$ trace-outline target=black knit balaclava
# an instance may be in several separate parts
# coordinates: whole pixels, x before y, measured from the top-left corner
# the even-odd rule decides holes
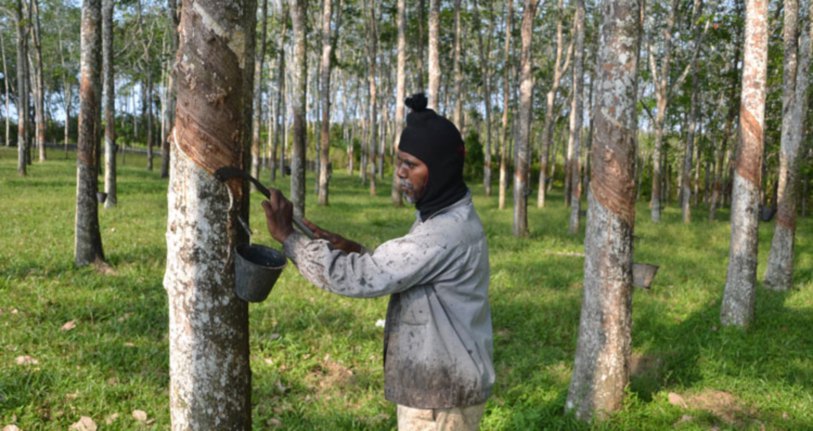
[[[429,177],[424,194],[415,204],[422,220],[425,221],[438,211],[462,199],[469,190],[463,180],[463,166],[465,154],[465,146],[459,131],[454,124],[427,107],[427,99],[423,93],[417,93],[406,99],[404,104],[412,110],[407,116],[407,127],[402,131],[399,143],[399,149],[419,159],[428,167]]]

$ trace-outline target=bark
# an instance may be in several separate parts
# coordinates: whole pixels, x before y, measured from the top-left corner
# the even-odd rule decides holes
[[[117,203],[116,166],[116,142],[115,119],[115,82],[113,44],[113,18],[114,4],[113,0],[102,0],[102,46],[104,114],[105,121],[104,138],[105,160],[104,179],[105,183],[104,188],[107,195],[104,204],[105,208],[115,207]]]
[[[167,178],[169,174],[170,150],[170,142],[171,132],[174,126],[175,120],[177,91],[175,81],[173,56],[170,55],[167,70],[167,78],[164,114],[163,118],[163,122],[166,126],[161,136],[162,156],[161,178]],[[168,31],[170,35],[170,53],[176,52],[178,45],[178,33],[179,17],[176,0],[168,0],[168,21],[170,24]]]
[[[376,181],[374,167],[377,149],[376,141],[378,132],[376,70],[377,62],[377,18],[375,2],[371,0],[366,4],[368,17],[367,34],[368,66],[369,102],[368,115],[368,148],[366,161],[364,164],[364,174],[369,181],[370,185],[370,196],[376,196]],[[431,61],[432,52],[431,45],[431,13],[430,16],[430,89],[432,84]]]
[[[42,46],[40,26],[40,16],[38,0],[30,0],[30,6],[32,13],[32,20],[31,24],[34,47],[31,64],[33,71],[32,79],[34,87],[33,92],[34,98],[35,120],[36,127],[35,131],[36,143],[38,151],[39,161],[42,162],[46,160],[46,147],[45,143],[46,123],[46,115],[44,102],[45,96],[44,78],[42,54]]]
[[[5,119],[4,140],[6,148],[11,146],[10,138],[10,82],[7,65],[5,49],[5,43],[3,35],[3,32],[0,32],[0,53],[2,54],[4,85]]]
[[[400,133],[404,126],[405,113],[404,102],[406,95],[406,75],[405,71],[406,65],[406,0],[397,0],[397,29],[398,33],[397,40],[396,93],[394,127],[394,152],[397,154],[399,147],[400,137]],[[399,185],[399,179],[397,173],[397,169],[393,169],[393,174],[391,192],[391,200],[394,207],[401,207],[403,203]]]
[[[164,284],[169,299],[170,381],[170,408],[172,429],[251,429],[251,373],[249,364],[248,305],[234,295],[233,251],[235,246],[246,241],[238,236],[236,217],[241,213],[246,216],[247,188],[235,182],[226,187],[212,176],[214,170],[225,165],[246,167],[250,127],[251,91],[253,79],[253,48],[256,4],[251,1],[232,1],[227,4],[210,0],[183,3],[179,47],[176,57],[178,101],[172,151],[168,201],[167,262]]]
[[[260,46],[256,54],[254,82],[253,99],[254,106],[253,113],[251,151],[251,173],[254,178],[259,178],[260,170],[260,149],[261,145],[260,140],[260,134],[262,122],[262,84],[266,45],[267,23],[267,6],[268,0],[262,0],[261,12],[260,19],[261,23]]]
[[[320,133],[321,151],[318,185],[318,203],[321,205],[328,205],[329,201],[329,182],[330,174],[329,169],[330,161],[329,157],[330,137],[330,106],[331,102],[330,95],[331,61],[332,44],[331,25],[331,12],[332,0],[324,0],[322,14],[322,42],[321,73],[321,111],[322,116]]]
[[[553,144],[554,113],[555,102],[562,77],[568,70],[571,57],[573,50],[573,42],[571,41],[565,55],[564,62],[562,58],[564,49],[563,34],[563,0],[558,0],[557,5],[556,47],[553,74],[551,86],[546,95],[546,107],[543,125],[542,139],[540,151],[540,169],[538,189],[537,204],[537,208],[543,208],[545,204],[547,189],[546,185],[549,177],[547,175],[550,153],[550,149]]]
[[[731,237],[727,278],[722,302],[721,321],[724,325],[748,326],[753,317],[757,262],[758,230],[758,209],[764,134],[764,111],[766,87],[767,61],[767,0],[747,0],[743,60],[744,58],[739,123],[739,136],[735,162],[731,215]]]
[[[499,185],[498,208],[501,210],[505,208],[505,197],[507,185],[507,150],[509,134],[508,114],[510,101],[509,84],[511,72],[510,61],[512,19],[513,15],[513,0],[506,2],[507,6],[505,24],[506,31],[504,49],[504,66],[503,89],[503,100],[502,131],[500,146],[500,162]]]
[[[285,87],[286,89],[285,76],[286,63],[285,56],[285,37],[287,30],[287,22],[284,2],[281,2],[280,7],[278,12],[280,29],[278,34],[277,49],[278,56],[277,63],[277,87],[275,115],[275,131],[272,145],[270,161],[270,179],[272,183],[276,181],[277,163],[277,153],[281,143],[284,139],[285,131],[285,114],[287,110],[285,103]],[[284,156],[282,160],[284,163]]]
[[[576,235],[579,230],[581,205],[580,157],[581,149],[581,141],[583,101],[583,80],[584,26],[584,0],[577,0],[574,22],[574,35],[575,40],[572,88],[572,102],[570,116],[570,134],[568,146],[568,160],[570,180],[570,204],[569,233]]]
[[[575,363],[565,409],[571,411],[581,420],[601,419],[621,408],[625,389],[629,379],[629,361],[631,346],[632,264],[635,209],[635,190],[634,173],[636,137],[637,55],[640,33],[637,0],[618,0],[603,3],[603,20],[600,32],[598,68],[600,74],[597,89],[594,121],[596,130],[592,151],[592,175],[588,197],[589,206],[585,242],[584,290]]]
[[[19,175],[23,176],[27,175],[27,160],[26,156],[28,140],[28,123],[29,117],[28,112],[29,100],[27,58],[27,44],[28,26],[25,24],[23,0],[17,0],[15,9],[16,17],[17,53],[17,97],[18,131],[17,143],[18,149],[18,160],[17,171]]]
[[[666,21],[666,25],[663,29],[664,44],[663,53],[659,70],[656,64],[653,48],[649,46],[650,69],[655,87],[656,105],[656,114],[653,126],[655,131],[653,158],[653,167],[652,190],[650,205],[652,222],[659,222],[662,208],[661,184],[662,180],[663,146],[664,124],[666,117],[666,111],[672,86],[670,84],[670,74],[672,47],[672,35],[679,5],[679,0],[671,0],[671,11]]]
[[[81,69],[80,102],[77,151],[77,180],[75,226],[75,265],[80,266],[103,263],[104,259],[99,223],[97,194],[98,188],[98,152],[101,135],[100,107],[101,103],[101,38],[102,34],[101,15],[101,0],[83,0],[82,7],[81,40]]]
[[[463,135],[464,129],[463,121],[464,117],[463,112],[463,93],[462,89],[463,77],[461,62],[462,25],[461,18],[461,0],[455,0],[454,6],[455,16],[454,53],[453,69],[454,83],[454,90],[455,104],[453,121]]]
[[[440,0],[430,0],[429,5],[428,44],[428,108],[433,109],[439,112],[440,92],[440,81],[441,77],[439,48],[440,38]]]
[[[474,0],[473,6],[474,24],[478,42],[478,50],[480,55],[480,59],[479,63],[483,80],[482,85],[482,98],[484,102],[485,112],[486,142],[484,152],[484,173],[483,180],[485,195],[490,197],[492,193],[492,135],[491,130],[492,126],[491,91],[491,77],[489,65],[492,38],[489,37],[485,44],[483,41],[483,34],[479,12],[479,7],[476,0]],[[484,33],[491,35],[493,28],[492,0],[486,0],[489,9],[489,25]]]
[[[424,88],[424,43],[424,25],[426,17],[425,11],[426,9],[426,0],[419,0],[418,5],[418,40],[416,44],[418,52],[417,55],[417,88],[423,90]],[[431,104],[427,105],[431,108]]]
[[[306,180],[305,176],[306,150],[306,120],[305,116],[307,89],[306,26],[305,27],[306,5],[305,0],[289,0],[289,6],[291,17],[294,42],[293,61],[291,71],[292,90],[293,134],[293,151],[291,163],[291,199],[294,206],[294,214],[299,217],[305,217],[305,190]]]
[[[776,223],[764,279],[766,287],[776,290],[789,290],[792,286],[794,248],[797,212],[797,190],[799,179],[799,163],[798,158],[802,139],[804,135],[808,102],[808,74],[811,51],[810,36],[811,30],[810,26],[804,33],[798,50],[799,54],[798,65],[793,61],[798,31],[791,27],[798,22],[798,2],[794,0],[785,0],[785,59],[783,107],[783,121],[780,154],[780,163],[778,180],[777,211]],[[807,15],[813,19],[813,5]]]
[[[517,123],[518,130],[514,151],[514,188],[513,192],[514,204],[513,235],[519,237],[524,237],[528,235],[527,207],[527,195],[529,172],[530,139],[533,96],[533,83],[531,50],[533,30],[533,22],[536,14],[537,0],[525,0],[524,9],[521,24],[520,80],[518,118]]]

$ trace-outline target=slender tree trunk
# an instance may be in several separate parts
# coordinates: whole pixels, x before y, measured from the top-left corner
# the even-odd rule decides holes
[[[374,165],[376,157],[377,146],[376,143],[378,129],[377,108],[377,94],[376,77],[377,55],[377,41],[378,35],[377,31],[376,2],[372,0],[368,0],[366,7],[368,16],[367,35],[368,65],[369,101],[368,118],[368,149],[364,175],[369,179],[370,185],[370,196],[376,196],[376,182]],[[431,65],[431,55],[432,51],[431,44],[431,13],[430,15],[430,89],[432,80]]]
[[[286,67],[285,52],[285,38],[287,31],[287,14],[285,10],[285,2],[280,2],[280,6],[278,12],[280,29],[278,34],[277,49],[278,56],[277,65],[277,90],[274,140],[272,145],[270,165],[270,179],[272,183],[276,181],[277,161],[277,153],[281,144],[285,139],[285,121],[287,109],[285,103],[285,71]],[[284,169],[284,152],[281,152],[281,162],[280,167]]]
[[[417,48],[417,78],[417,88],[423,91],[424,89],[424,75],[425,71],[424,54],[424,45],[425,41],[424,34],[424,25],[426,21],[426,0],[418,0],[418,40],[416,44]],[[430,103],[429,108],[433,107]]]
[[[11,146],[10,137],[10,82],[7,65],[3,32],[0,32],[0,53],[2,53],[3,71],[3,76],[7,78],[4,81],[4,96],[5,108],[4,113],[5,127],[4,140],[6,148]]]
[[[15,11],[16,12],[17,58],[17,99],[18,133],[17,143],[18,149],[18,160],[17,171],[19,175],[23,176],[27,175],[27,160],[26,156],[28,137],[28,124],[29,117],[28,113],[29,99],[27,61],[27,40],[28,26],[24,17],[24,5],[22,0],[17,0]]]
[[[30,0],[30,6],[32,13],[32,20],[31,24],[34,47],[31,64],[33,69],[33,74],[32,78],[34,87],[34,101],[36,129],[35,134],[39,159],[40,163],[46,160],[46,147],[45,143],[46,123],[46,115],[44,101],[45,97],[45,93],[43,71],[42,48],[40,25],[40,13],[38,0]]]
[[[509,135],[508,115],[510,99],[509,84],[511,73],[510,60],[512,19],[513,15],[513,0],[507,2],[506,18],[505,25],[506,29],[504,51],[503,101],[502,132],[500,147],[500,162],[499,187],[498,208],[501,210],[505,208],[505,197],[507,185],[507,150]]]
[[[527,194],[529,173],[531,120],[532,116],[533,90],[532,60],[531,51],[533,28],[533,23],[536,13],[537,0],[525,0],[521,28],[520,86],[519,95],[519,104],[517,124],[518,129],[514,152],[514,188],[513,192],[514,206],[513,235],[519,237],[524,237],[528,235],[527,209]]]
[[[404,125],[405,112],[404,103],[406,95],[406,72],[405,74],[407,52],[406,51],[406,0],[397,0],[397,25],[398,37],[397,41],[396,94],[395,107],[394,130],[394,141],[393,148],[396,155],[399,149],[400,135]],[[393,174],[391,192],[391,200],[394,207],[401,207],[403,204],[402,197],[400,192],[399,181],[396,168],[393,168]]]
[[[268,0],[262,0],[261,13],[260,17],[261,25],[260,46],[256,54],[253,99],[254,106],[253,113],[251,151],[251,173],[254,178],[259,178],[260,170],[260,158],[261,152],[260,131],[262,124],[262,85],[264,64],[266,48],[267,20],[267,6]]]
[[[305,211],[305,189],[306,181],[305,174],[306,152],[306,121],[305,114],[307,90],[306,25],[305,21],[306,13],[306,0],[289,0],[289,7],[291,16],[294,41],[294,46],[292,70],[292,85],[293,95],[292,99],[293,121],[293,154],[291,164],[291,199],[294,206],[294,214],[299,217],[304,217]]]
[[[330,107],[331,103],[330,96],[331,62],[332,43],[331,27],[331,12],[332,0],[323,0],[322,19],[322,47],[321,70],[321,112],[322,116],[320,137],[321,147],[321,153],[319,174],[318,195],[318,203],[321,205],[328,205],[329,201],[330,157],[329,159],[330,136]]]
[[[540,151],[540,168],[538,188],[537,205],[538,208],[543,208],[545,204],[547,189],[547,183],[550,177],[547,176],[548,166],[550,153],[550,149],[553,144],[554,131],[555,101],[562,77],[566,72],[568,68],[573,50],[573,40],[570,44],[565,55],[564,63],[562,63],[562,57],[564,49],[563,34],[563,0],[558,0],[557,7],[556,48],[553,75],[551,86],[546,95],[546,107],[543,125],[542,139]]]
[[[588,197],[589,209],[586,230],[583,298],[575,363],[566,403],[566,410],[573,411],[580,420],[602,419],[620,408],[629,379],[629,360],[631,348],[632,264],[635,209],[635,185],[634,181],[637,80],[637,64],[640,32],[638,16],[639,5],[637,0],[604,1],[602,8],[603,21],[600,32],[598,68],[600,83],[594,112],[596,133],[592,151],[592,177]]]
[[[767,0],[746,0],[743,77],[740,110],[740,128],[736,158],[731,214],[731,237],[728,270],[721,311],[721,322],[725,325],[748,326],[753,317],[756,281],[758,234],[758,209],[764,134],[764,113],[767,67]]]
[[[810,26],[802,35],[798,65],[793,61],[798,33],[792,26],[799,21],[796,11],[799,7],[797,0],[785,0],[785,74],[784,80],[785,92],[783,98],[783,122],[779,166],[777,217],[765,277],[765,286],[775,290],[789,290],[792,286],[794,243],[797,213],[797,190],[799,174],[799,151],[805,129],[808,104],[808,75],[811,51]],[[813,18],[813,3],[808,12],[808,19]]]
[[[572,88],[572,102],[570,116],[570,131],[568,160],[570,180],[570,206],[569,233],[573,235],[577,234],[579,230],[581,205],[580,155],[581,149],[583,82],[584,24],[584,0],[577,0],[574,21],[574,36],[575,40]]]
[[[84,0],[82,4],[80,105],[77,153],[77,181],[75,227],[75,265],[80,266],[103,263],[104,259],[99,223],[97,194],[98,188],[97,168],[98,151],[101,134],[100,108],[101,102],[101,45],[102,39],[101,0]]]
[[[433,109],[439,112],[440,92],[440,78],[441,80],[439,47],[440,39],[440,0],[430,0],[429,5],[428,44],[428,108]]]
[[[463,134],[464,127],[463,120],[464,120],[463,105],[463,93],[462,89],[463,81],[463,76],[461,62],[461,54],[462,34],[463,32],[461,18],[461,0],[455,0],[454,7],[455,18],[454,51],[453,71],[454,81],[454,90],[455,104],[453,122]]]
[[[115,207],[117,203],[116,168],[116,151],[115,108],[115,83],[113,41],[113,22],[114,0],[102,0],[102,39],[103,87],[105,128],[104,132],[105,164],[104,177],[106,198],[104,204],[105,208]]]
[[[168,61],[167,74],[166,96],[165,104],[164,121],[167,126],[161,137],[162,157],[161,178],[167,178],[169,174],[170,159],[171,155],[170,148],[171,133],[174,126],[175,120],[177,90],[175,80],[175,61],[171,54]],[[170,24],[168,31],[170,34],[170,53],[176,53],[178,46],[178,33],[179,17],[176,0],[168,0],[168,20]]]
[[[474,17],[473,22],[474,28],[477,35],[481,75],[483,80],[482,85],[482,98],[484,102],[485,110],[486,143],[484,154],[484,173],[483,180],[485,195],[490,197],[492,193],[492,135],[491,131],[492,123],[490,77],[489,62],[491,42],[492,38],[489,36],[485,44],[483,40],[483,33],[477,0],[474,0],[473,7],[473,13]],[[486,30],[486,35],[491,35],[493,28],[492,0],[485,0],[488,5],[489,15],[489,25]]]

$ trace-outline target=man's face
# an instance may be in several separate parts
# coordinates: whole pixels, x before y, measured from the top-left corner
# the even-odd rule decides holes
[[[399,151],[397,157],[397,175],[399,179],[400,189],[408,201],[413,204],[419,200],[425,193],[429,178],[429,170],[425,163],[410,154],[403,151]]]

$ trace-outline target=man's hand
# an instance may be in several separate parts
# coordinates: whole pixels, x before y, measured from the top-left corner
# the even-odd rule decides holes
[[[293,231],[292,221],[293,219],[293,207],[291,202],[285,198],[283,194],[278,190],[272,188],[269,200],[263,201],[262,205],[265,212],[268,230],[272,237],[281,243],[283,243]]]
[[[308,220],[303,220],[304,224],[314,232],[314,238],[327,240],[333,247],[335,249],[341,250],[347,253],[355,252],[360,253],[363,247],[359,243],[345,238],[337,234],[323,229]]]

